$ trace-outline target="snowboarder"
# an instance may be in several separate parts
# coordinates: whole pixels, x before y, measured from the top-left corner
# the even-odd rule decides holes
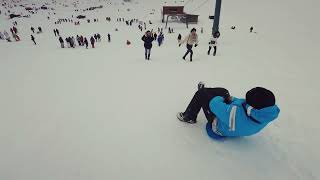
[[[161,32],[160,35],[159,35],[157,40],[158,42],[159,47],[160,47],[163,41],[164,37],[164,36]]]
[[[145,54],[145,58],[146,60],[150,60],[150,55],[152,46],[152,42],[154,39],[154,38],[151,33],[150,31],[147,31],[143,36],[141,39],[143,40],[141,41],[144,41]]]
[[[108,36],[108,42],[111,42],[111,36],[108,32],[107,38]]]
[[[230,96],[228,90],[221,88],[206,88],[201,81],[198,85],[198,90],[193,97],[193,98],[185,111],[177,114],[177,118],[181,121],[192,124],[197,122],[197,116],[202,107],[211,130],[210,131],[216,135],[224,137],[233,136],[233,137],[240,136],[249,136],[257,133],[263,129],[266,125],[277,118],[280,112],[280,110],[275,103],[275,96],[271,91],[261,87],[256,87],[248,91],[245,99],[240,99]]]
[[[94,48],[95,40],[95,39],[92,35],[90,39],[90,40],[92,47],[93,48]]]
[[[217,46],[217,38],[216,38],[212,36],[209,42],[209,49],[207,54],[210,55],[210,52],[213,46],[214,49],[213,56],[217,55],[216,54]]]
[[[84,39],[84,44],[86,45],[86,49],[88,49],[88,41],[86,37]]]
[[[251,26],[250,29],[250,33],[254,32],[253,31],[253,26]]]
[[[192,62],[193,51],[192,50],[193,45],[194,43],[196,48],[198,44],[198,35],[196,33],[196,29],[194,28],[192,29],[190,34],[184,38],[184,40],[179,43],[179,48],[181,45],[182,44],[186,43],[187,51],[183,57],[184,61],[186,57],[190,52],[190,61]]]
[[[61,45],[61,48],[64,48],[64,42],[62,37],[59,37],[59,41]]]
[[[31,35],[31,39],[34,43],[36,45],[35,39],[33,35]]]
[[[32,27],[31,26],[31,30],[34,34],[35,29]]]

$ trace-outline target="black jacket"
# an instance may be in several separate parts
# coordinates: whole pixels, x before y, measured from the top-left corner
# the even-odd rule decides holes
[[[152,47],[152,41],[154,41],[154,38],[151,36],[145,36],[145,35],[141,38],[144,42],[144,47],[147,49],[151,49]]]

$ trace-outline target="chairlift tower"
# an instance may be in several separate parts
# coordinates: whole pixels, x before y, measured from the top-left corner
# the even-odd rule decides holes
[[[217,32],[219,31],[220,14],[221,8],[221,4],[222,0],[216,0],[215,6],[214,21],[213,19],[212,35],[213,35]]]

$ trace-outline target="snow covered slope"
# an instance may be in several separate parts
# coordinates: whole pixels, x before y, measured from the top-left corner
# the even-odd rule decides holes
[[[282,0],[231,0],[222,2],[221,31],[217,56],[208,56],[206,52],[212,21],[207,18],[213,14],[214,0],[166,1],[170,5],[185,5],[186,12],[200,14],[200,22],[190,27],[197,27],[200,40],[199,46],[194,49],[194,62],[183,61],[182,57],[185,52],[185,46],[178,47],[176,39],[180,32],[184,37],[190,31],[183,24],[169,23],[176,33],[168,34],[166,29],[164,45],[158,48],[155,42],[150,61],[145,61],[143,45],[140,38],[144,34],[139,31],[136,23],[131,27],[116,21],[116,17],[137,18],[143,21],[151,20],[154,24],[146,26],[149,30],[164,26],[160,20],[160,10],[165,1],[147,0],[133,0],[131,4],[120,1],[78,0],[77,7],[72,6],[76,1],[38,1],[24,0],[22,4],[35,4],[38,8],[47,2],[56,11],[40,11],[29,18],[16,19],[21,41],[8,43],[0,39],[0,180],[48,180],[129,179],[174,179],[178,180],[241,179],[268,180],[272,179],[315,180],[320,178],[320,174],[317,167],[320,161],[319,150],[319,132],[318,109],[320,105],[319,64],[319,37],[320,26],[316,19],[320,17],[318,9],[320,2],[315,0]],[[210,86],[227,87],[233,96],[244,97],[246,91],[256,86],[262,86],[274,91],[281,111],[280,117],[260,134],[250,137],[231,139],[221,142],[214,141],[205,134],[205,119],[203,113],[199,115],[198,123],[194,125],[184,124],[176,119],[175,114],[185,109],[195,91],[198,81],[204,81]],[[79,47],[72,49],[61,49],[58,40],[53,33],[53,28],[58,28],[62,37],[81,35],[89,36],[99,32],[103,39],[95,49]],[[99,18],[99,22],[88,24],[84,19],[78,27],[70,23],[54,24],[58,18],[69,18],[84,13],[89,19]],[[4,7],[1,7],[0,23],[0,31],[8,31],[13,21],[4,17]],[[30,26],[41,26],[44,33],[35,35],[37,46],[30,39]],[[73,10],[103,5],[103,9],[93,11],[77,12]],[[22,7],[13,7],[11,11],[28,14]],[[106,38],[107,33],[111,33],[112,43],[107,43]],[[249,29],[252,24],[257,33],[249,33]],[[112,18],[111,22],[104,21],[107,16]],[[133,43],[128,47],[125,40],[129,40]],[[204,26],[204,34],[198,31]],[[236,26],[236,30],[231,30],[230,26]],[[204,2],[203,6],[196,8]]]

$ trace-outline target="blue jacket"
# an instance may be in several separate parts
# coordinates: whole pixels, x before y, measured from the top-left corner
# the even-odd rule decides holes
[[[255,109],[248,105],[246,103],[244,99],[233,98],[232,102],[230,104],[226,104],[223,97],[217,96],[210,101],[209,105],[210,109],[216,116],[218,121],[217,126],[217,130],[224,136],[249,136],[257,133],[263,129],[267,124],[277,118],[279,114],[280,110],[277,105],[272,106],[261,109]]]

